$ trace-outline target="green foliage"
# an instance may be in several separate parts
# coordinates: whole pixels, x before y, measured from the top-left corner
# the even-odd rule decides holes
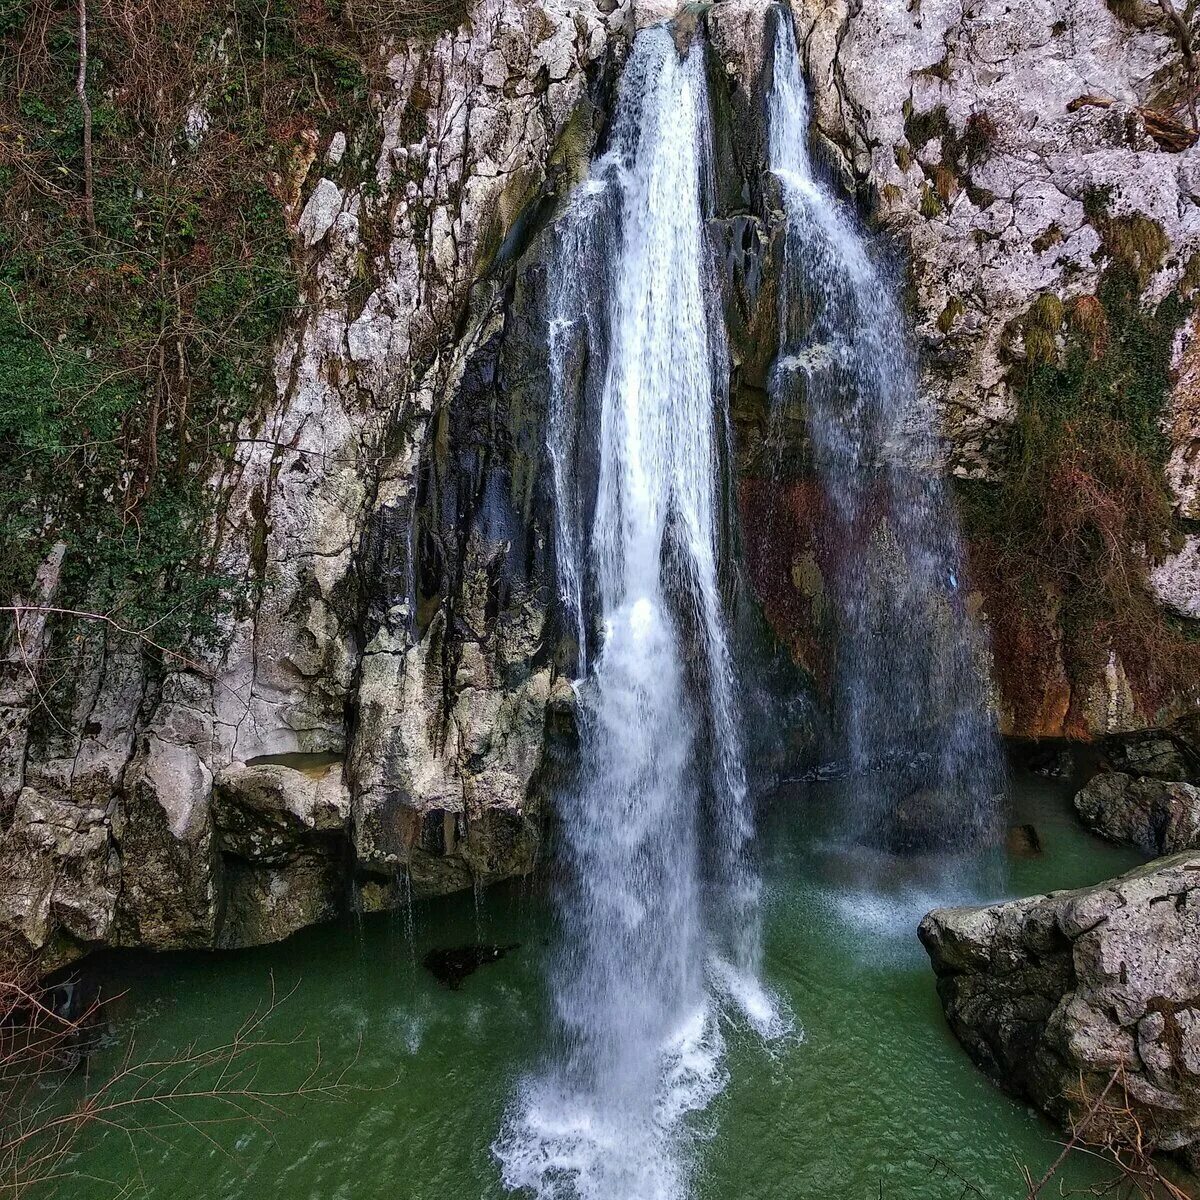
[[[943,204],[936,191],[926,182],[922,187],[919,209],[921,215],[927,219],[934,219],[943,212]]]
[[[236,598],[242,581],[223,580],[215,570],[211,520],[217,502],[207,483],[229,452],[238,422],[259,403],[275,337],[299,301],[298,276],[284,210],[298,200],[298,176],[321,140],[338,128],[349,135],[348,165],[374,159],[362,128],[372,120],[367,82],[384,69],[379,47],[387,38],[427,36],[461,19],[461,0],[358,0],[352,7],[337,0],[115,0],[90,4],[87,93],[92,111],[94,230],[87,219],[83,108],[75,91],[79,49],[75,0],[0,0],[0,284],[0,567],[0,596],[27,591],[37,565],[56,541],[67,543],[59,605],[115,613],[129,628],[153,627],[156,642],[175,646],[212,631],[214,615]]]
[[[1057,296],[1047,293],[1038,297],[1023,319],[1023,341],[1027,363],[1034,367],[1055,362],[1057,355],[1057,337],[1063,318],[1064,308]]]
[[[900,170],[907,170],[923,147],[936,138],[940,141],[941,161],[931,166],[922,162],[922,168],[932,185],[923,186],[919,208],[922,216],[931,219],[938,216],[960,186],[974,205],[986,209],[994,200],[994,194],[975,186],[970,177],[970,169],[986,159],[998,137],[998,130],[991,116],[982,110],[969,115],[961,135],[955,128],[945,107],[940,105],[924,113],[914,113],[910,103],[905,104],[905,134],[907,145],[898,146],[893,150]]]

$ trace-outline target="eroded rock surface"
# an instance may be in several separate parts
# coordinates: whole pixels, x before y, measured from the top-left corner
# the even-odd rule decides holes
[[[1200,849],[1200,789],[1188,783],[1135,777],[1119,772],[1104,772],[1097,775],[1075,797],[1075,807],[1084,823],[1110,840],[1129,843],[1152,855],[1170,854],[1189,849]]]
[[[455,31],[391,47],[372,137],[308,137],[293,178],[282,182],[305,270],[305,308],[278,346],[271,399],[235,433],[233,458],[213,485],[213,540],[220,570],[245,586],[245,600],[224,622],[219,645],[149,671],[142,649],[103,627],[62,628],[56,651],[75,676],[66,708],[31,721],[39,696],[29,681],[49,633],[40,625],[4,666],[0,721],[4,734],[0,855],[21,866],[21,885],[0,898],[0,922],[24,949],[67,958],[98,945],[209,946],[269,941],[353,903],[375,908],[397,901],[401,875],[419,896],[525,872],[536,859],[541,823],[537,779],[554,676],[554,642],[546,621],[553,574],[539,464],[546,396],[514,377],[533,368],[508,344],[532,336],[508,305],[532,237],[589,157],[636,17],[628,3],[605,0],[480,0]],[[296,753],[338,759],[320,780],[253,760]],[[40,572],[38,601],[52,604],[62,555]]]
[[[1107,1087],[1109,1091],[1088,1134],[1098,1142],[1108,1133],[1128,1137],[1129,1124],[1119,1111],[1127,1106],[1137,1119],[1148,1149],[1180,1152],[1194,1164],[1200,1159],[1200,936],[1200,857],[1184,854],[1161,860],[1096,887],[1029,898],[989,907],[934,910],[923,919],[919,932],[938,977],[938,992],[951,1027],[975,1062],[1006,1088],[1028,1098],[1062,1124],[1081,1120]]]

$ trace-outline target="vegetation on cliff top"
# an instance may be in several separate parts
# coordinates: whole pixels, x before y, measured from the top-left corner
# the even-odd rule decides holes
[[[372,154],[369,76],[383,69],[381,44],[443,28],[462,16],[456,0],[60,0],[0,0],[0,358],[7,366],[0,380],[0,595],[20,594],[51,544],[67,544],[60,603],[118,613],[128,627],[155,626],[156,640],[172,646],[198,633],[230,594],[203,523],[215,505],[206,484],[232,447],[239,420],[254,409],[265,383],[273,338],[300,302],[299,275],[287,218],[298,213],[306,168],[335,129],[350,137],[345,169],[355,169]]]

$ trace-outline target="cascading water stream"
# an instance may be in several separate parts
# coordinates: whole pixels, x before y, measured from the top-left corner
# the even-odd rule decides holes
[[[813,169],[808,147],[809,106],[790,16],[784,8],[776,12],[773,81],[768,101],[769,167],[778,181],[786,223],[780,289],[780,353],[772,375],[775,404],[804,408],[824,504],[823,563],[837,610],[837,648],[833,679],[837,749],[852,777],[844,793],[856,837],[890,850],[976,848],[994,838],[1003,771],[983,686],[985,647],[966,604],[957,524],[941,477],[935,415],[920,395],[912,345],[897,299],[899,287],[861,231],[851,209]]]
[[[659,26],[638,35],[622,80],[609,149],[576,192],[559,226],[549,288],[550,458],[556,492],[560,598],[579,643],[579,759],[576,779],[559,799],[565,881],[558,896],[562,943],[551,978],[557,1046],[543,1073],[522,1086],[495,1147],[507,1186],[531,1188],[538,1196],[618,1200],[666,1200],[688,1193],[689,1114],[705,1105],[723,1084],[719,1000],[728,998],[760,1032],[770,1035],[782,1025],[758,979],[758,879],[747,854],[752,830],[719,576],[720,490],[727,376],[722,328],[715,312],[703,209],[710,132],[702,50],[681,59],[669,31]]]

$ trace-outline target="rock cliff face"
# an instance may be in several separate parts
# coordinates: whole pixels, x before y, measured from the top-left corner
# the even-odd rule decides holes
[[[623,56],[637,27],[671,14],[614,0],[482,0],[452,34],[391,48],[373,149],[366,159],[340,135],[308,138],[289,185],[293,234],[304,261],[306,306],[282,340],[263,408],[238,431],[237,452],[212,485],[214,550],[224,573],[244,583],[243,599],[212,647],[148,668],[142,645],[100,625],[33,624],[8,654],[0,689],[2,857],[16,885],[0,896],[0,928],[49,965],[99,945],[212,946],[269,941],[351,903],[369,908],[523,873],[536,861],[553,740],[571,696],[555,667],[566,640],[555,624],[552,521],[543,458],[546,394],[540,230],[599,142]],[[968,480],[998,479],[1020,405],[1012,371],[1031,355],[1029,312],[1045,294],[1060,301],[1050,348],[1068,340],[1064,303],[1095,294],[1116,255],[1132,256],[1146,307],[1187,292],[1200,230],[1198,151],[1162,110],[1175,102],[1184,59],[1175,32],[1156,9],[1122,5],[1120,17],[1098,0],[986,0],[981,5],[877,0],[795,9],[827,161],[909,257],[928,388],[943,414],[953,470]],[[773,188],[764,174],[763,94],[770,66],[769,3],[722,0],[702,14],[717,114],[716,226],[724,242],[743,524],[771,536],[745,539],[751,577],[778,636],[819,676],[822,580],[811,532],[819,513],[804,478],[802,414],[795,414],[782,476],[767,473],[762,443],[766,372],[774,351]],[[1099,674],[1070,669],[1052,590],[1030,600],[1048,612],[1037,645],[1009,645],[1039,689],[1032,706],[999,696],[1011,726],[1025,733],[1102,732],[1151,720],[1118,651],[1104,646]],[[1168,419],[1168,473],[1180,515],[1196,516],[1191,334],[1183,327],[1167,340],[1181,371]],[[1157,566],[1155,585],[1176,611],[1189,613],[1191,547]],[[69,706],[47,713],[36,674],[51,657],[75,679]],[[42,566],[34,602],[52,605],[62,562],[52,554]],[[995,622],[1003,594],[978,597]],[[681,41],[695,33],[693,13],[676,22]]]
[[[1200,239],[1200,157],[1184,103],[1192,85],[1190,41],[1154,7],[1087,0],[984,0],[982,4],[882,2],[797,5],[816,124],[834,166],[909,259],[925,387],[940,409],[951,469],[960,481],[977,606],[992,629],[997,705],[1005,731],[1020,735],[1085,737],[1161,724],[1196,703],[1196,668],[1183,643],[1163,651],[1146,632],[1161,619],[1147,589],[1175,615],[1196,616],[1196,548],[1186,523],[1193,519],[1197,443],[1194,332],[1189,310]],[[750,468],[744,475],[742,502],[747,529],[772,528],[764,545],[749,544],[751,567],[776,629],[819,677],[823,665],[820,509],[802,472],[785,487]],[[1100,516],[1101,510],[1147,510],[1154,504],[1169,510],[1154,530],[1139,532],[1143,548]],[[1140,422],[1142,450],[1123,453],[1121,469],[1098,461],[1114,429]],[[1122,569],[1145,577],[1132,600],[1101,569],[1123,537],[1132,550]],[[1117,480],[1141,454],[1156,497],[1121,495]],[[1095,397],[1110,386],[1115,419],[1100,431]],[[753,412],[753,395],[743,394],[743,416]]]
[[[533,362],[509,349],[523,336],[515,266],[543,211],[585,163],[602,123],[598,114],[634,25],[626,4],[482,2],[456,32],[394,50],[380,96],[377,156],[367,169],[350,161],[337,134],[296,165],[294,227],[306,261],[307,306],[278,349],[271,401],[239,431],[238,453],[213,485],[213,534],[225,574],[246,581],[246,600],[222,631],[222,647],[148,673],[138,644],[87,626],[65,648],[79,677],[70,711],[47,715],[32,684],[44,631],[12,650],[5,679],[3,793],[10,815],[2,849],[14,884],[0,896],[0,920],[18,952],[39,951],[46,966],[101,944],[168,946],[236,945],[275,939],[350,902],[369,908],[396,902],[399,878],[417,895],[463,887],[528,870],[538,852],[540,795],[536,783],[553,680],[546,497],[538,470],[545,397],[528,384]],[[42,568],[40,602],[53,603],[59,562]]]
[[[1200,860],[1184,853],[1093,888],[1036,897],[990,907],[935,910],[924,919],[919,931],[938,976],[938,990],[950,1025],[976,1063],[1006,1087],[1028,1098],[1062,1123],[1081,1122],[1097,1107],[1084,1139],[1103,1144],[1110,1135],[1121,1145],[1132,1135],[1131,1116],[1137,1120],[1146,1150],[1177,1151],[1195,1166],[1200,1145],[1200,966],[1194,950],[1200,931]]]

